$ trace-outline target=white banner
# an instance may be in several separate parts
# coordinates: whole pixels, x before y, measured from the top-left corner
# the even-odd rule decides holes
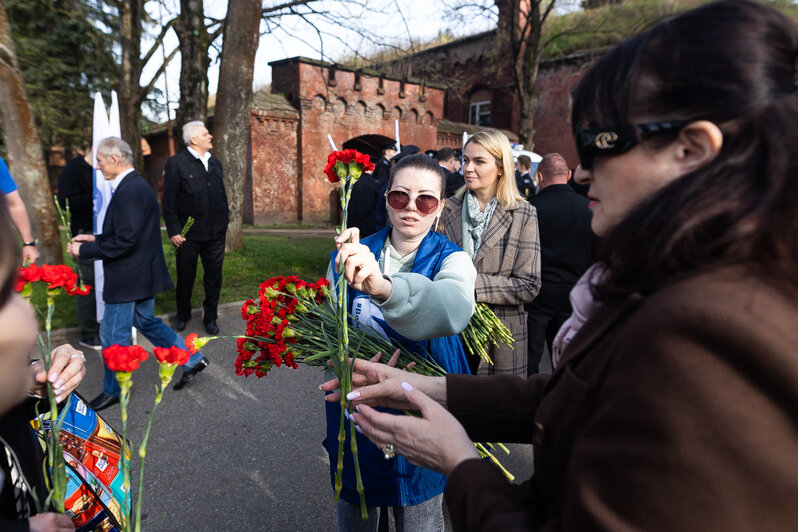
[[[395,118],[395,133],[396,151],[399,152],[401,151],[400,137],[399,132],[399,120]]]
[[[104,177],[101,171],[97,169],[97,161],[96,156],[98,143],[103,139],[110,136],[121,137],[121,129],[119,119],[119,112],[116,92],[112,91],[111,117],[110,119],[101,95],[98,92],[95,96],[92,136],[92,165],[94,169],[94,192],[93,196],[94,214],[94,234],[101,234],[105,215],[112,195],[110,184]],[[104,273],[102,261],[98,260],[94,262],[95,274],[95,291],[97,322],[102,321],[105,306],[103,300]]]

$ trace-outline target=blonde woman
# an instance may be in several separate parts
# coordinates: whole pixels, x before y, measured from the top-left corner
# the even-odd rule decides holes
[[[479,362],[478,373],[527,375],[527,315],[522,305],[533,301],[540,288],[540,246],[536,212],[518,191],[514,176],[514,165],[510,143],[504,134],[494,128],[478,132],[469,139],[464,147],[463,162],[463,173],[466,185],[447,201],[441,215],[439,231],[463,248],[470,256],[478,273],[475,288],[476,301],[486,303],[511,332],[515,340],[514,347],[491,346],[489,352],[494,365]]]

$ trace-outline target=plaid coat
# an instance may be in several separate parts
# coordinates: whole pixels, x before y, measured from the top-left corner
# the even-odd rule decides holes
[[[480,362],[479,374],[515,374],[523,377],[527,376],[527,314],[522,306],[532,301],[539,291],[541,284],[540,261],[540,242],[535,208],[523,200],[507,210],[498,204],[473,261],[478,273],[475,287],[476,301],[486,303],[511,332],[515,341],[513,349],[500,343],[500,347],[490,346],[489,354],[494,362],[493,367]],[[447,199],[441,215],[438,231],[462,247],[462,213],[464,190]]]

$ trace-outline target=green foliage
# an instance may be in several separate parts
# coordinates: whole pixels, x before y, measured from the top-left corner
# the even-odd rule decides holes
[[[295,275],[312,282],[325,275],[333,245],[332,238],[303,238],[288,236],[275,236],[267,234],[244,234],[243,249],[229,252],[225,255],[220,303],[241,301],[256,295],[260,283],[276,275]],[[63,293],[57,297],[53,325],[53,330],[77,325],[74,297]],[[176,312],[175,293],[173,289],[156,296],[155,315]],[[199,260],[191,307],[201,307],[204,294],[202,283],[202,266]],[[173,257],[172,246],[164,231],[162,243],[172,279],[176,280],[175,262]],[[34,294],[34,305],[44,306],[44,290]],[[64,262],[74,268],[74,261],[65,253]],[[62,243],[66,245],[66,236],[62,234]]]
[[[45,149],[57,144],[69,149],[77,147],[82,140],[90,140],[93,104],[92,96],[95,91],[107,92],[118,75],[118,68],[113,57],[114,37],[99,28],[106,27],[108,16],[102,4],[92,0],[6,0],[6,7],[18,58],[25,82],[28,98],[36,118],[40,138]]]
[[[646,29],[657,23],[661,19],[708,2],[710,0],[673,0],[666,2],[655,0],[628,0],[621,4],[614,4],[550,18],[544,26],[542,42],[543,58],[552,58],[583,50],[617,44],[623,39]],[[768,2],[789,16],[794,20],[798,20],[798,6],[789,0],[777,0]]]

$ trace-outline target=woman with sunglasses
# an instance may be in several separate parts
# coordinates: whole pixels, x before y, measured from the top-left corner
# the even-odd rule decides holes
[[[469,360],[474,373],[527,375],[527,314],[522,306],[532,301],[540,290],[540,245],[536,213],[517,189],[512,151],[507,137],[497,129],[487,129],[478,132],[467,140],[463,155],[463,172],[466,185],[448,200],[441,216],[440,231],[469,254],[478,272],[476,283],[476,301],[486,303],[502,322],[510,330],[515,341],[513,347],[490,345],[488,351],[493,365],[477,360]]]
[[[367,326],[420,354],[427,353],[449,373],[469,373],[467,361],[458,335],[467,325],[474,310],[474,284],[477,273],[468,255],[442,235],[433,231],[444,205],[445,175],[439,164],[427,155],[418,154],[405,157],[395,165],[388,183],[386,201],[389,226],[361,241],[357,228],[347,229],[335,238],[337,251],[333,253],[328,278],[332,283],[337,282],[340,265],[345,264],[344,275],[350,286],[349,310],[361,327]],[[376,445],[360,435],[357,439],[360,466],[369,513],[369,522],[362,522],[352,457],[345,454],[341,500],[337,506],[338,529],[342,531],[377,531],[380,519],[378,508],[392,507],[397,531],[443,531],[442,494],[446,479],[439,473],[412,465],[385,445]],[[330,458],[331,482],[335,476],[338,452],[337,438],[341,411],[339,403],[327,403],[327,434],[325,446]]]
[[[358,387],[350,396],[361,402],[353,419],[370,439],[392,444],[398,454],[448,475],[447,502],[456,530],[794,530],[798,521],[798,353],[798,163],[791,148],[798,145],[798,95],[796,91],[797,29],[792,21],[770,6],[741,0],[730,0],[705,5],[686,12],[618,45],[590,69],[574,92],[572,118],[582,166],[576,178],[591,188],[594,231],[604,237],[603,271],[590,282],[600,304],[565,349],[560,364],[552,376],[536,375],[524,381],[503,377],[450,376],[433,380],[366,362],[356,364]],[[469,440],[533,442],[535,475],[523,485],[510,485],[494,467],[476,457]],[[389,416],[365,405],[381,405],[421,411],[421,419]]]

